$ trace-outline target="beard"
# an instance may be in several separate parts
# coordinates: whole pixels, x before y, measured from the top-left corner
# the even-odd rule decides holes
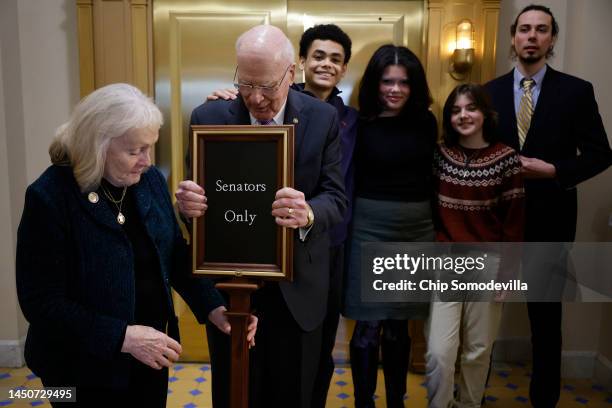
[[[552,52],[552,46],[548,49],[542,54],[539,52],[534,54],[530,53],[522,54],[517,52],[517,48],[511,47],[511,53],[513,57],[518,59],[522,64],[528,65],[532,65],[538,63],[544,59],[548,59],[548,57],[553,55]]]
[[[521,63],[527,65],[535,64],[539,62],[546,57],[542,55],[531,55],[523,56],[519,55],[518,58]]]
[[[529,55],[525,57],[519,55],[519,60],[522,64],[529,65],[537,63],[541,61],[544,57],[541,55]]]

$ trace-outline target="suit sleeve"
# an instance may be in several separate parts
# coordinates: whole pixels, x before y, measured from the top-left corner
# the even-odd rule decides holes
[[[523,179],[521,171],[521,163],[518,154],[514,153],[511,158],[512,160],[505,170],[502,179],[500,201],[498,212],[499,219],[502,220],[502,242],[521,242],[523,238],[525,196]]]
[[[520,267],[520,262],[522,250],[520,243],[523,239],[524,226],[525,198],[523,181],[519,156],[515,153],[512,158],[512,162],[505,171],[502,178],[500,201],[498,212],[499,219],[502,221],[502,234],[501,241],[504,243],[517,243],[515,244],[501,244],[501,256],[498,276],[498,280],[502,281],[506,281],[517,278]]]
[[[316,190],[312,197],[308,199],[308,203],[311,207],[315,216],[315,220],[313,227],[308,236],[308,238],[315,236],[319,233],[329,230],[332,226],[341,222],[347,207],[347,202],[345,194],[341,165],[340,141],[337,114],[334,112],[329,128],[327,132],[322,157],[320,176],[318,181]]]
[[[173,212],[173,208],[165,180],[160,172],[156,169],[152,168],[157,177],[157,183],[160,187],[157,191],[162,194],[169,212],[169,217],[168,222],[171,223],[174,235],[174,252],[172,255],[172,261],[170,275],[170,284],[187,303],[200,323],[206,323],[208,314],[214,309],[219,306],[224,305],[224,301],[221,295],[214,285],[211,279],[202,277],[194,277],[191,273],[191,257],[189,248],[183,237]]]
[[[197,125],[201,123],[198,116],[197,108],[192,111],[190,122],[188,128],[188,145],[187,152],[185,156],[185,180],[192,180],[193,175],[192,172],[192,154],[193,144],[191,127],[194,125]]]
[[[171,285],[187,303],[197,319],[199,323],[207,323],[208,314],[214,309],[225,304],[221,295],[215,287],[211,279],[203,277],[192,277],[190,272],[191,270],[189,262],[191,259],[189,252],[189,248],[178,230],[179,235],[176,236],[176,240],[173,267],[171,274]]]
[[[576,106],[579,111],[575,114],[576,119],[573,123],[572,131],[576,138],[579,154],[571,158],[559,160],[553,163],[556,169],[558,181],[563,188],[569,189],[607,169],[612,163],[612,154],[595,98],[592,85],[587,82],[581,88],[576,98]]]
[[[188,129],[188,146],[187,151],[185,155],[184,162],[185,167],[184,176],[184,180],[193,180],[192,159],[193,140],[192,135],[191,127],[202,123],[198,113],[198,107],[192,111],[192,112]],[[179,213],[179,217],[182,223],[186,226],[190,226],[192,221],[181,213]]]
[[[68,278],[73,250],[69,228],[58,202],[44,192],[30,186],[26,192],[24,209],[18,232],[16,262],[16,279],[19,302],[24,315],[31,324],[50,334],[58,334],[74,347],[100,359],[110,359],[120,350],[123,340],[127,321],[102,314],[75,301],[67,296]]]

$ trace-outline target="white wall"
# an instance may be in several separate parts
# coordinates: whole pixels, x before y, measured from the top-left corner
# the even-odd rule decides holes
[[[20,43],[21,51],[21,69],[23,86],[23,95],[27,182],[34,181],[49,164],[47,149],[56,128],[67,120],[72,107],[79,99],[78,52],[76,22],[76,8],[74,0],[19,0]]]
[[[1,0],[0,5],[0,223],[4,228],[0,229],[0,309],[3,313],[0,319],[0,366],[17,366],[22,364],[22,348],[27,326],[18,306],[15,289],[15,251],[16,233],[22,209],[25,189],[49,164],[47,150],[56,127],[66,120],[73,105],[77,102],[79,85],[76,26],[76,8],[74,0]]]
[[[0,297],[0,308],[4,311],[0,328],[0,363],[4,366],[16,366],[22,364],[21,348],[25,325],[18,306],[15,292],[14,261],[16,222],[19,213],[16,209],[20,201],[14,200],[19,190],[22,190],[26,180],[25,171],[15,172],[25,160],[25,151],[23,133],[23,108],[21,94],[21,79],[19,62],[19,37],[17,19],[17,3],[13,1],[0,2],[0,72],[2,80],[0,98],[0,173],[0,220],[5,227],[0,230],[0,250],[2,254],[0,261],[0,289],[3,293]]]
[[[568,14],[573,17],[568,23],[568,30],[575,34],[568,38],[567,43],[568,52],[565,66],[568,71],[589,80],[593,84],[601,115],[609,137],[612,142],[612,83],[610,79],[610,68],[612,64],[612,49],[609,42],[612,37],[612,3],[608,0],[575,0],[568,3]],[[602,241],[612,241],[612,227],[608,226],[608,220],[612,215],[612,169],[582,184],[579,189],[579,197],[578,238],[585,241],[595,240]],[[609,304],[601,306],[599,330],[588,332],[598,340],[597,351],[609,361],[612,361],[612,312],[612,308]],[[575,337],[583,337],[573,330],[574,336],[569,336],[571,341]]]
[[[6,296],[0,296],[0,310],[13,317],[0,326],[0,366],[7,365],[16,365],[20,364],[19,349],[19,332],[18,323],[14,316],[18,316],[14,287],[13,268],[10,264],[13,259],[14,248],[12,240],[12,228],[0,228],[0,288],[5,288]],[[10,191],[8,167],[7,128],[5,110],[3,81],[0,81],[0,191],[3,195],[0,199],[0,225],[11,227],[11,205],[8,192]],[[0,78],[2,78],[3,68],[3,48],[0,42]],[[0,8],[0,14],[4,14],[4,8]],[[0,34],[0,41],[5,37]],[[1,26],[4,19],[0,19]]]
[[[568,31],[573,34],[567,38],[567,57],[564,65],[567,72],[588,80],[593,84],[596,97],[609,140],[612,141],[612,82],[610,78],[610,72],[612,65],[612,47],[610,43],[612,36],[612,3],[608,0],[575,0],[568,3],[568,10],[572,18],[568,23]],[[608,226],[608,220],[612,212],[612,170],[609,170],[579,186],[579,214],[577,228],[577,239],[584,241],[612,241],[612,227]]]

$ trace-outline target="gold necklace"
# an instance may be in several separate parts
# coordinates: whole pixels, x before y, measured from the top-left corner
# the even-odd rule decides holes
[[[120,199],[119,200],[115,200],[109,191],[107,191],[105,187],[101,184],[100,185],[105,196],[115,205],[118,210],[118,214],[116,218],[117,222],[122,225],[125,223],[126,219],[124,215],[122,213],[122,204],[126,194],[127,186],[124,186],[122,194]]]

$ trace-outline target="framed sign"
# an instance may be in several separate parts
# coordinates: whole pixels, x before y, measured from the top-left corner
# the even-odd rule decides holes
[[[294,138],[293,125],[275,126],[221,126],[200,125],[192,127],[192,141],[193,153],[192,168],[194,181],[205,189],[209,207],[204,215],[192,223],[193,274],[236,277],[255,276],[268,279],[292,280],[294,230],[278,226],[271,213],[276,191],[283,187],[294,187]]]

